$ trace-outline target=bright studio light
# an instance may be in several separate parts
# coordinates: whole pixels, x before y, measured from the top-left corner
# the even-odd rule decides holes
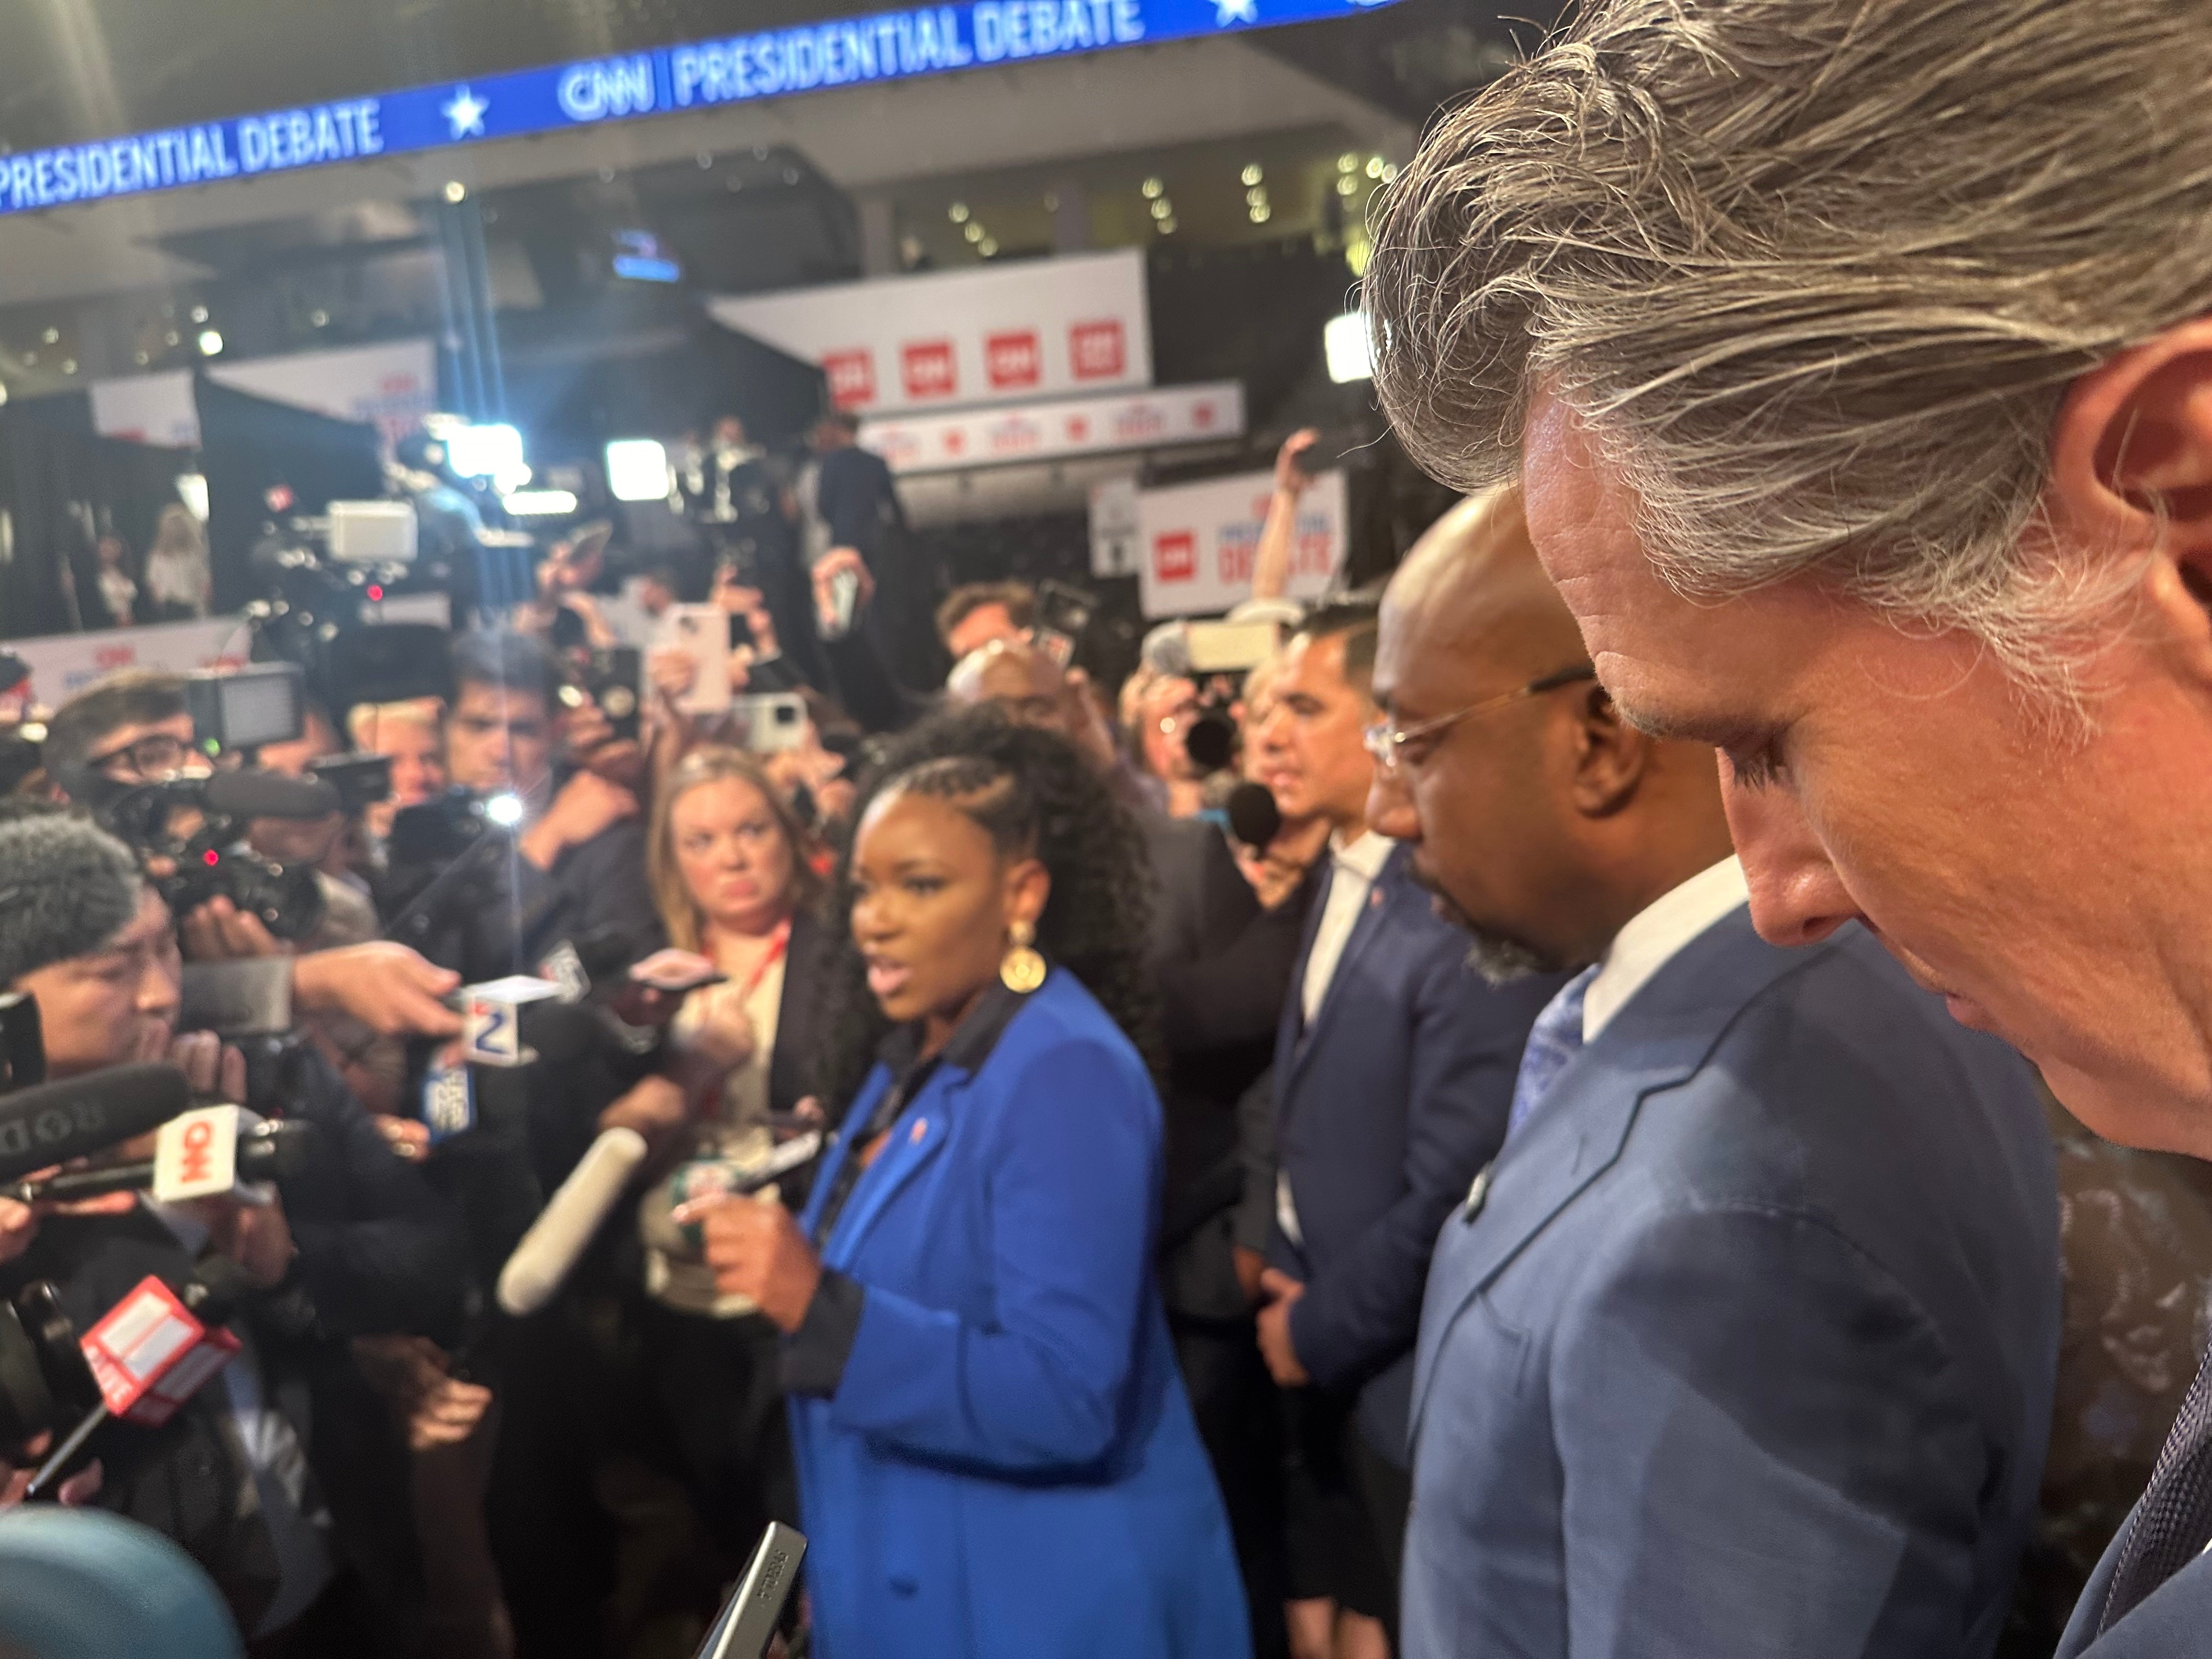
[[[450,465],[454,472],[462,477],[496,477],[526,472],[521,434],[513,425],[499,424],[456,426],[445,437]]]
[[[1340,384],[1372,378],[1370,322],[1363,310],[1338,315],[1324,325],[1324,348],[1328,372],[1332,381]]]
[[[550,517],[572,515],[577,509],[577,498],[573,492],[563,489],[514,490],[503,497],[503,504],[510,514],[519,517]]]
[[[489,822],[502,828],[511,828],[521,823],[525,815],[524,803],[519,795],[510,792],[493,795],[487,799],[484,805],[485,816]]]
[[[646,438],[613,441],[605,447],[605,460],[610,491],[618,501],[643,501],[665,498],[670,488],[665,448],[660,441]]]

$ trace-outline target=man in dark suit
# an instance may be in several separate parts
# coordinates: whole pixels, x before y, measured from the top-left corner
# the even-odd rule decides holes
[[[1441,1230],[1423,1313],[1413,1403],[1414,1511],[1403,1581],[1407,1655],[1628,1653],[1662,1659],[1983,1659],[1996,1645],[2033,1519],[2051,1414],[2059,1313],[2055,1166],[2032,1073],[2003,1044],[1960,1029],[1856,926],[1794,954],[1755,936],[1710,751],[1631,729],[1592,680],[1572,619],[1543,574],[1510,487],[1455,507],[1412,553],[1387,595],[1375,683],[1390,720],[1372,810],[1468,927],[1492,970],[1579,969],[1533,1028],[1504,1148]]]
[[[1369,693],[1375,640],[1374,607],[1347,604],[1316,613],[1291,643],[1274,685],[1261,774],[1287,817],[1322,817],[1331,827],[1330,865],[1314,905],[1279,1027],[1274,1065],[1277,1161],[1276,1221],[1258,1327],[1261,1351],[1286,1400],[1291,1456],[1287,1503],[1295,1651],[1380,1652],[1395,1619],[1397,1564],[1406,1513],[1405,1436],[1413,1339],[1436,1229],[1503,1139],[1512,1081],[1528,1028],[1552,988],[1541,980],[1496,989],[1468,967],[1465,941],[1435,914],[1403,854],[1370,830],[1364,814],[1373,766],[1363,737],[1376,712]]]
[[[1361,290],[1376,340],[1375,389],[1413,454],[1462,488],[1524,479],[1531,537],[1626,720],[1723,750],[1723,788],[1761,937],[1813,947],[1859,921],[1965,1025],[2014,1042],[2087,1128],[2123,1146],[2212,1158],[2212,871],[2201,829],[2212,817],[2212,100],[2204,95],[2204,0],[1980,0],[1964,9],[1825,0],[1690,6],[1599,0],[1573,8],[1571,30],[1441,117],[1384,199]],[[2083,1594],[2059,1653],[2125,1659],[2205,1651],[2212,1613],[2212,1365],[2200,1365],[2143,1497]]]

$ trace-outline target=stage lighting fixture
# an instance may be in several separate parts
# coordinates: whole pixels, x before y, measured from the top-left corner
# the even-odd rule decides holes
[[[198,337],[198,349],[203,356],[212,357],[220,355],[224,349],[224,338],[218,331],[210,328],[203,331]]]
[[[1369,319],[1364,310],[1341,314],[1329,320],[1324,327],[1324,348],[1328,372],[1332,381],[1341,384],[1372,378],[1371,339]]]
[[[605,462],[610,491],[618,501],[643,501],[665,499],[669,492],[669,471],[665,445],[652,438],[611,441],[605,447]]]

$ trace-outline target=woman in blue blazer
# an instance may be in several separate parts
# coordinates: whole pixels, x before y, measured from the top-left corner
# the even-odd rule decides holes
[[[1103,781],[1063,740],[982,712],[955,716],[902,739],[865,802],[847,874],[852,1005],[840,1059],[875,1056],[870,1070],[831,1095],[851,1102],[804,1217],[739,1200],[706,1211],[707,1253],[725,1291],[752,1297],[786,1333],[781,1360],[799,1475],[815,1640],[824,1659],[1242,1658],[1250,1651],[1245,1608],[1224,1513],[1179,1378],[1152,1272],[1161,1111],[1146,1066],[1113,1015],[1142,1031],[1146,879],[1140,842]]]

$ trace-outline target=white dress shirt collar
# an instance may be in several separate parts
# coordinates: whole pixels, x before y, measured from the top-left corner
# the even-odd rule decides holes
[[[1620,930],[1607,948],[1585,995],[1583,1020],[1584,1042],[1594,1042],[1611,1019],[1674,955],[1717,922],[1747,901],[1747,887],[1739,860],[1731,856],[1674,887],[1644,908]]]
[[[1378,879],[1397,843],[1371,830],[1364,830],[1358,836],[1346,844],[1333,834],[1331,841],[1332,855],[1337,862],[1345,866],[1370,885]]]

